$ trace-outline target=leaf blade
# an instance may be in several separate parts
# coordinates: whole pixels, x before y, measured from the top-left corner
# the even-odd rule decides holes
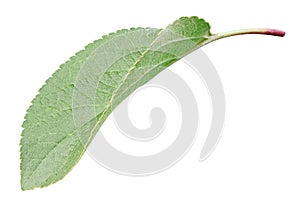
[[[104,37],[87,46],[84,50],[75,55],[48,79],[37,95],[27,113],[23,125],[21,144],[21,186],[23,190],[32,189],[36,187],[44,187],[56,182],[64,177],[78,162],[94,135],[114,108],[136,89],[151,79],[164,69],[185,55],[210,36],[209,25],[203,20],[196,17],[184,17],[176,21],[165,29],[141,28],[126,30],[122,30]],[[109,54],[114,58],[105,55]]]

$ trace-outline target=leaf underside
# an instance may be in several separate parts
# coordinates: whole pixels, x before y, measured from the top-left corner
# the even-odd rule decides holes
[[[197,17],[182,17],[164,29],[148,28],[134,28],[127,30],[121,30],[103,37],[87,46],[64,64],[50,77],[39,91],[38,95],[33,99],[32,104],[27,111],[23,125],[23,129],[21,141],[21,186],[24,191],[38,187],[44,187],[56,182],[64,177],[77,163],[102,124],[116,106],[135,90],[147,82],[167,67],[203,44],[211,34],[209,24]]]

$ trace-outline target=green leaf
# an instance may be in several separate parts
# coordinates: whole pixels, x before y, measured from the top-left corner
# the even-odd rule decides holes
[[[205,44],[221,38],[233,35],[250,33],[249,30],[218,35],[211,35],[209,24],[197,17],[182,17],[164,29],[146,28],[134,28],[127,30],[121,30],[103,37],[85,47],[85,49],[79,52],[57,70],[46,82],[32,102],[25,117],[21,141],[21,186],[24,191],[38,187],[44,187],[56,182],[64,177],[77,163],[98,130],[114,108],[136,89],[146,83],[160,72],[187,54]],[[270,34],[270,30],[260,29],[256,33]]]

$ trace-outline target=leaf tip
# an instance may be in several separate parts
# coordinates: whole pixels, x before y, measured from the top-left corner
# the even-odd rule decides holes
[[[21,190],[24,191],[30,190],[30,187],[29,189],[27,185],[26,184],[26,183],[23,178],[21,174],[21,181],[20,182]]]
[[[27,177],[24,176],[24,173],[21,168],[21,173],[20,177],[21,175],[20,182],[20,186],[22,191],[32,190],[34,187],[31,186],[29,180],[25,178]]]

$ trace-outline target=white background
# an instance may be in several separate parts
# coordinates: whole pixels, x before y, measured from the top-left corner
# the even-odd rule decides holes
[[[136,204],[173,203],[299,203],[300,169],[300,132],[299,128],[300,104],[299,89],[300,85],[299,40],[299,11],[296,1],[261,0],[241,1],[235,0],[185,1],[112,1],[22,1],[11,0],[0,2],[0,44],[1,132],[0,155],[1,159],[0,178],[0,203],[14,202],[31,203],[126,203]],[[162,173],[147,177],[129,177],[116,174],[101,167],[85,154],[76,167],[61,181],[46,188],[22,192],[19,183],[19,143],[23,117],[31,101],[44,81],[65,61],[84,46],[103,35],[121,28],[138,27],[163,27],[179,17],[193,15],[204,17],[210,24],[214,33],[243,28],[260,27],[267,27],[285,30],[287,34],[285,38],[265,36],[239,36],[218,41],[206,46],[203,50],[215,64],[224,85],[227,105],[226,124],[221,141],[212,156],[202,163],[197,162],[203,139],[198,139],[188,154],[175,166]]]

